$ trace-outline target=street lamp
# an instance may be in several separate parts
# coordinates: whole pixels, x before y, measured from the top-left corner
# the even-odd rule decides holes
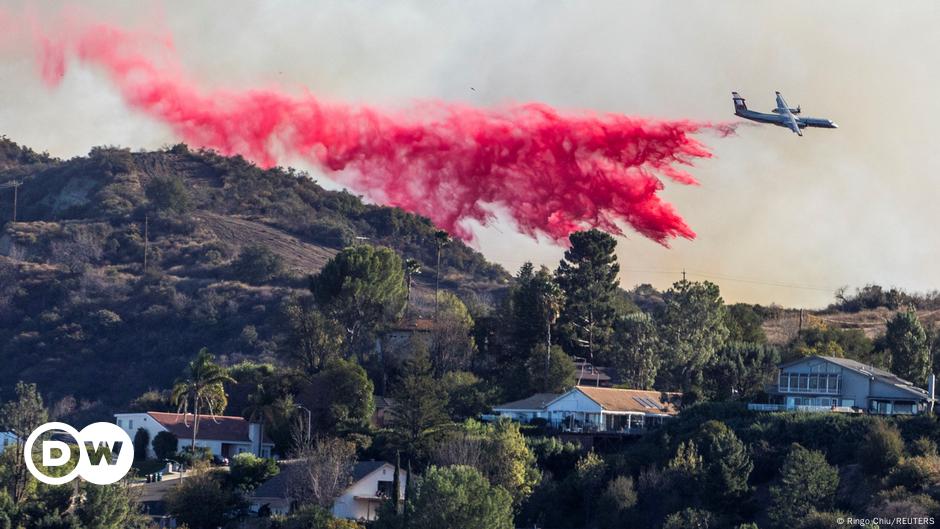
[[[301,404],[296,404],[296,408],[306,411],[307,419],[306,442],[309,443],[312,438],[312,413],[310,409]]]

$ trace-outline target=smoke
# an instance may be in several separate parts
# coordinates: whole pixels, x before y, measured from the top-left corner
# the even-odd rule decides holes
[[[278,89],[232,90],[201,87],[183,72],[169,37],[97,23],[79,23],[73,20],[52,34],[31,25],[39,74],[48,86],[56,87],[66,74],[70,59],[101,69],[129,106],[168,125],[187,143],[245,157],[267,168],[288,157],[301,157],[330,172],[332,179],[375,201],[427,216],[439,227],[468,241],[473,239],[468,220],[485,225],[494,219],[494,208],[506,211],[521,232],[533,237],[544,236],[564,245],[571,232],[593,226],[618,235],[626,225],[662,245],[677,237],[694,238],[695,234],[673,207],[658,195],[664,186],[661,176],[685,186],[698,183],[687,170],[695,160],[712,156],[707,148],[691,135],[711,129],[724,136],[733,132],[733,125],[688,121],[667,121],[589,112],[564,112],[536,103],[489,109],[431,100],[398,109],[349,104]]]

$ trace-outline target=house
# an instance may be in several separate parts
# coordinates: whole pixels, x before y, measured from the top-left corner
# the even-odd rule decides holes
[[[375,345],[375,351],[379,358],[394,359],[401,359],[401,354],[411,352],[413,340],[419,340],[426,344],[430,342],[430,337],[434,327],[433,320],[425,318],[417,318],[415,319],[403,320],[382,329],[378,332]]]
[[[351,483],[335,501],[331,510],[334,517],[356,520],[370,521],[376,519],[378,507],[388,499],[392,492],[394,480],[395,466],[383,461],[365,461],[356,463],[352,471]],[[249,499],[249,511],[256,513],[266,511],[276,515],[287,515],[292,509],[289,491],[289,475],[302,461],[295,460],[284,463],[280,473],[264,483],[255,490]],[[401,470],[398,495],[400,500],[404,499],[407,472]]]
[[[544,419],[550,426],[566,432],[587,433],[639,434],[650,428],[658,426],[678,414],[682,393],[667,393],[654,391],[583,386],[577,386],[560,395],[550,394],[537,394],[525,399],[497,406],[492,410],[499,415],[523,422],[530,422],[535,419]]]
[[[607,373],[606,368],[595,366],[586,359],[581,357],[574,357],[575,375],[577,379],[577,385],[601,387],[611,387],[613,384],[613,380]]]
[[[385,428],[390,413],[395,404],[395,400],[389,397],[378,395],[374,395],[374,411],[370,421],[372,425],[377,428]]]
[[[645,390],[624,389],[580,386],[576,386],[546,405],[549,423],[553,426],[566,431],[635,434],[643,433],[647,429],[657,427],[665,421],[678,415],[682,394]]]
[[[261,440],[261,424],[250,423],[242,417],[228,416],[213,416],[205,415],[200,417],[195,446],[208,448],[213,455],[228,458],[244,452],[259,454],[264,457],[271,457],[274,445],[267,437]],[[122,413],[115,414],[116,424],[120,427],[133,439],[138,429],[142,428],[148,432],[151,442],[147,450],[147,457],[155,457],[152,446],[153,439],[161,432],[171,432],[178,440],[178,449],[182,450],[192,445],[194,414],[152,412]]]
[[[0,432],[0,453],[4,452],[7,448],[13,446],[17,445],[19,438],[12,432]]]
[[[561,394],[553,393],[537,393],[527,398],[502,404],[494,407],[493,412],[500,417],[505,417],[518,422],[528,423],[535,419],[548,419],[548,414],[545,408],[548,403],[556,399]]]
[[[864,412],[883,415],[904,415],[917,414],[929,411],[934,400],[932,393],[933,383],[930,392],[923,390],[887,371],[850,359],[825,356],[810,356],[779,365],[776,383],[768,387],[769,403],[749,403],[749,409],[761,411],[778,411],[783,410]]]

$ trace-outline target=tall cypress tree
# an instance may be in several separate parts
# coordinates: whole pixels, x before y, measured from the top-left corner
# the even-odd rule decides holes
[[[401,503],[399,495],[401,466],[400,461],[400,451],[396,451],[396,462],[394,476],[393,475],[392,493],[390,499],[393,505],[396,515],[400,514],[400,507]]]
[[[619,267],[615,253],[616,241],[613,237],[596,229],[575,233],[570,236],[571,247],[566,252],[556,272],[556,279],[565,296],[565,302],[559,318],[560,342],[564,349],[571,354],[587,357],[593,361],[596,354],[605,355],[610,340],[615,312],[613,296],[618,286]]]

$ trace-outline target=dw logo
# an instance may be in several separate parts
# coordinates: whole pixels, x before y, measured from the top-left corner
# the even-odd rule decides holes
[[[134,450],[132,441],[124,431],[114,424],[101,422],[91,424],[79,431],[64,423],[50,422],[39,427],[30,434],[24,446],[24,456],[26,465],[31,474],[40,482],[51,485],[59,485],[67,483],[79,476],[92,484],[103,485],[115,483],[124,477],[130,469],[134,459]],[[38,469],[34,460],[33,448],[40,436],[51,431],[62,431],[74,438],[77,446],[78,462],[73,470],[62,476],[48,476]],[[75,458],[69,443],[52,439],[41,441],[40,449],[42,465],[47,468],[62,467],[71,463]]]

